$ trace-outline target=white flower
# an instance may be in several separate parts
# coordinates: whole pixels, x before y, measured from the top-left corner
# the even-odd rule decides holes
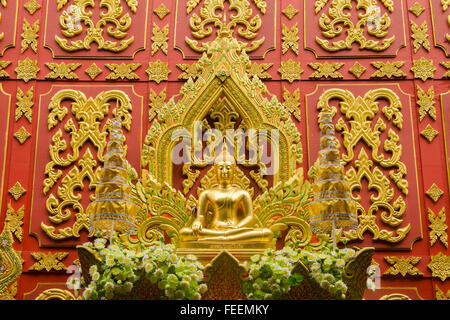
[[[167,278],[167,281],[178,281],[178,279],[176,275],[174,274],[169,274]]]
[[[174,296],[175,292],[176,291],[172,288],[169,287],[165,289],[165,294],[168,298],[172,298]]]
[[[169,257],[169,263],[170,261],[173,265],[174,264],[176,263],[178,259],[177,255],[173,254],[172,253]]]
[[[184,290],[186,290],[189,286],[189,282],[182,280],[180,283],[180,288]]]
[[[137,277],[135,273],[134,272],[130,272],[132,273],[128,276],[128,280],[134,283],[137,279]]]
[[[162,248],[158,247],[153,251],[155,252],[153,252],[155,256],[158,256],[162,254],[163,252]]]
[[[113,245],[108,246],[108,249],[113,250],[120,250],[119,246],[115,244],[111,244]]]
[[[208,289],[206,284],[202,283],[199,287],[198,290],[200,294],[204,294],[207,290]]]
[[[94,272],[92,275],[92,279],[93,281],[97,281],[100,277],[100,274],[98,272]]]
[[[200,300],[201,298],[201,294],[197,292],[196,292],[193,297],[193,300]]]
[[[118,261],[120,264],[124,264],[125,262],[125,257],[122,255],[118,257]]]
[[[96,271],[97,273],[97,265],[92,265],[89,269],[89,274],[92,276]]]
[[[341,291],[346,292],[347,290],[347,286],[342,280],[338,280],[340,281],[337,281],[335,285],[337,286],[335,287],[339,290],[343,290]]]
[[[96,239],[94,242],[94,247],[97,249],[101,249],[105,248],[106,239]]]
[[[92,293],[92,289],[88,287],[88,289],[87,287],[83,293],[83,298],[85,299],[89,299],[89,297],[90,297]]]
[[[187,259],[192,261],[196,261],[197,259],[198,258],[194,255],[190,254],[186,256]]]
[[[320,282],[320,287],[324,289],[328,289],[329,285],[330,285],[328,281],[324,280]]]
[[[129,291],[130,293],[133,287],[133,283],[132,283],[128,281],[126,283],[125,281],[124,287],[125,291],[129,293]]]
[[[341,268],[343,268],[345,265],[345,261],[342,259],[337,259],[335,263],[336,267]]]
[[[310,268],[312,272],[315,271],[321,270],[321,267],[319,263],[318,262],[314,262],[311,266]]]
[[[146,273],[149,273],[153,271],[154,267],[155,266],[151,263],[146,263],[144,267]]]
[[[108,291],[113,291],[115,286],[113,282],[109,281],[107,282],[106,282],[105,286],[105,290]]]

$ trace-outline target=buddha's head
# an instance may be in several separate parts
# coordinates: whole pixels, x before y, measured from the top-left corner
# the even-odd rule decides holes
[[[227,160],[225,161],[221,161],[217,163],[216,164],[216,170],[217,180],[220,185],[230,185],[232,182],[234,173],[234,169],[235,165],[233,162]]]

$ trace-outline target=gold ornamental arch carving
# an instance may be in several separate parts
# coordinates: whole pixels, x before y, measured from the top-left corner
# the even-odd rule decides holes
[[[202,73],[195,82],[190,78],[181,89],[178,102],[173,96],[159,112],[158,116],[153,122],[145,140],[142,161],[143,167],[148,167],[149,172],[160,182],[165,182],[172,185],[172,151],[180,139],[188,139],[195,135],[194,129],[194,122],[203,122],[208,115],[213,118],[215,128],[223,131],[228,128],[232,129],[237,118],[241,118],[240,129],[248,129],[261,130],[267,137],[272,147],[276,149],[279,156],[276,160],[279,167],[278,171],[274,174],[273,185],[281,181],[287,181],[294,173],[297,165],[301,164],[303,156],[300,135],[288,111],[274,96],[269,100],[265,95],[268,91],[261,80],[256,77],[250,78],[246,72],[246,68],[250,61],[246,53],[241,48],[237,41],[231,38],[219,38],[210,46],[208,50],[199,61]],[[199,167],[207,166],[197,159],[193,153],[194,146],[192,145],[190,158]],[[272,129],[278,131],[278,144],[269,133]],[[184,166],[185,175],[199,175]],[[186,129],[186,134],[173,137],[176,131]],[[220,49],[231,47],[231,50]]]

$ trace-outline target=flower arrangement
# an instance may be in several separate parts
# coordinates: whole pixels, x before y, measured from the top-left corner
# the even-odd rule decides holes
[[[89,242],[84,245],[96,250],[101,258],[101,266],[94,265],[90,267],[89,272],[92,280],[83,292],[83,299],[112,299],[125,296],[131,292],[138,280],[146,280],[157,286],[164,294],[163,299],[179,299],[200,300],[202,294],[206,292],[207,287],[203,280],[203,267],[192,254],[185,257],[178,256],[175,252],[175,247],[170,244],[165,244],[161,241],[157,242],[152,246],[139,251],[126,248],[123,243],[113,238],[112,243],[106,247],[106,239],[98,238],[93,243]]]
[[[355,256],[355,250],[349,248],[339,249],[337,248],[323,247],[320,252],[308,247],[302,249],[293,247],[295,245],[287,245],[281,250],[275,251],[271,249],[267,249],[262,256],[256,255],[251,257],[251,262],[246,265],[249,270],[249,281],[246,282],[243,289],[249,299],[280,299],[288,292],[291,286],[299,285],[304,279],[300,274],[291,274],[296,262],[301,261],[310,271],[309,276],[320,285],[322,289],[326,290],[332,295],[338,298],[345,299],[347,290],[347,286],[342,279],[342,274],[346,264],[349,260]]]

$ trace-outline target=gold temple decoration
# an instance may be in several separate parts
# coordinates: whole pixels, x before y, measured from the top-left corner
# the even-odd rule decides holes
[[[0,61],[0,78],[8,78],[10,76],[4,69],[11,64],[11,61]]]
[[[292,4],[289,4],[286,8],[282,10],[282,12],[289,20],[293,20],[292,19],[299,11],[292,6]]]
[[[408,76],[400,69],[404,64],[406,62],[402,61],[385,62],[379,61],[373,61],[375,62],[371,62],[371,65],[378,69],[378,70],[371,75],[371,78],[381,78],[386,77],[390,79],[391,78],[404,77]]]
[[[448,70],[442,77],[443,78],[450,78],[450,61],[443,61],[439,63],[441,64],[439,65],[441,65]]]
[[[6,7],[7,5],[7,0],[1,0],[1,2],[0,2],[3,7]],[[1,41],[4,37],[4,32],[1,32],[0,35],[0,39]],[[0,14],[0,20],[1,18],[1,12]]]
[[[450,278],[450,257],[441,252],[440,251],[437,255],[433,256],[431,256],[431,260],[428,266],[432,273],[432,277],[436,277],[440,278],[440,280],[444,282],[449,276]]]
[[[57,288],[53,288],[45,290],[36,297],[35,300],[79,300],[70,291]]]
[[[66,63],[63,62],[59,63],[45,63],[45,65],[52,71],[46,75],[45,78],[48,79],[60,79],[77,80],[78,76],[73,72],[81,66],[81,64],[77,63]]]
[[[418,53],[417,52],[422,46],[426,51],[430,52],[430,43],[428,39],[428,27],[426,21],[423,22],[421,26],[419,26],[412,21],[411,22],[411,28],[412,34],[411,36],[414,41],[413,40],[414,53]]]
[[[271,66],[272,68],[273,63],[258,63],[254,62],[247,66],[247,71],[250,78],[254,76],[256,76],[260,79],[270,79],[272,78],[270,74],[266,72]]]
[[[373,239],[395,243],[401,241],[409,232],[411,225],[399,228],[403,221],[402,217],[406,210],[406,205],[403,195],[408,195],[408,183],[405,177],[407,172],[405,164],[401,160],[402,150],[397,133],[392,128],[387,132],[388,137],[383,144],[384,151],[390,151],[391,157],[386,159],[380,151],[381,145],[380,134],[387,129],[384,119],[375,117],[379,112],[378,100],[382,99],[389,102],[388,106],[382,108],[382,112],[386,119],[391,121],[395,127],[401,130],[403,122],[401,110],[402,106],[399,97],[392,90],[382,88],[369,91],[362,97],[355,98],[350,91],[339,89],[330,89],[322,94],[317,105],[317,110],[334,110],[334,107],[329,106],[329,102],[335,99],[340,100],[340,110],[342,117],[336,123],[336,130],[343,135],[343,147],[346,152],[342,154],[342,161],[345,166],[354,160],[354,167],[347,168],[346,177],[349,183],[352,198],[357,201],[357,206],[359,222],[358,229],[344,232],[343,236],[350,240],[357,239],[363,240],[363,232],[370,231],[373,235]],[[371,205],[365,209],[360,203],[361,195],[353,195],[357,191],[362,191],[362,179],[368,180],[368,189],[377,192],[377,198],[371,198]],[[396,236],[393,231],[381,228],[377,225],[375,214],[382,209],[383,211],[380,216],[382,222],[392,228],[396,228]],[[356,158],[354,150],[358,142],[364,142],[371,151],[371,159],[363,147]],[[402,193],[394,200],[394,191],[392,184]],[[388,177],[378,167],[390,169]],[[349,121],[350,127],[345,123],[344,118]],[[374,126],[374,119],[378,119]]]
[[[301,75],[304,71],[301,66],[301,62],[294,61],[291,59],[287,60],[289,61],[281,61],[281,66],[278,70],[278,71],[281,75],[281,79],[289,81],[291,83],[296,80],[300,80],[301,79]]]
[[[153,35],[151,38],[152,42],[152,56],[160,49],[166,55],[167,55],[168,49],[168,44],[169,24],[165,25],[162,29],[157,25],[154,22],[152,31]]]
[[[438,131],[433,128],[429,123],[424,130],[422,130],[420,134],[429,142],[431,143],[434,139],[439,133]]]
[[[166,102],[166,89],[160,90],[162,91],[158,94],[152,89],[150,87],[149,100],[149,122],[151,122],[156,116],[165,104]]]
[[[416,1],[413,6],[410,7],[409,10],[412,13],[417,17],[419,17],[425,10],[425,8]]]
[[[9,231],[20,241],[18,242],[22,242],[23,232],[22,228],[24,215],[25,215],[25,207],[21,206],[17,211],[12,207],[11,203],[8,203],[7,211],[6,212],[5,225],[7,224]]]
[[[133,201],[132,188],[128,184],[128,180],[130,175],[137,177],[137,173],[131,167],[125,157],[125,153],[124,144],[125,138],[122,131],[120,118],[114,118],[111,120],[110,137],[108,144],[103,166],[99,174],[99,180],[96,187],[94,199],[89,205],[86,210],[90,223],[89,229],[91,232],[99,230],[111,235],[115,231],[122,233],[126,232],[132,235],[135,231],[136,225],[135,219],[138,207]]]
[[[165,3],[161,3],[158,7],[153,10],[153,11],[158,17],[161,20],[167,15],[171,12],[170,11],[164,4]]]
[[[126,64],[122,62],[120,65],[118,64],[113,63],[109,64],[105,64],[105,66],[112,72],[105,78],[108,80],[115,80],[120,79],[125,80],[123,79],[132,80],[139,80],[139,76],[133,72],[138,69],[141,65],[140,63],[132,63]]]
[[[448,227],[446,224],[446,220],[445,207],[443,207],[437,215],[430,209],[428,209],[428,217],[430,233],[430,246],[433,246],[436,242],[439,239],[442,244],[448,249],[448,238],[447,231]]]
[[[52,270],[67,270],[67,267],[60,261],[67,257],[69,253],[67,252],[43,253],[45,252],[31,252],[31,256],[38,261],[32,265],[28,270],[41,271],[45,269],[48,273]]]
[[[344,63],[332,63],[324,62],[326,63],[321,63],[315,62],[317,63],[308,63],[309,66],[316,71],[311,74],[310,77],[312,79],[330,78],[335,79],[342,79],[343,77],[341,73],[337,71],[344,66]]]
[[[384,272],[384,275],[396,275],[400,274],[404,277],[407,275],[422,275],[424,274],[413,265],[420,263],[421,257],[393,257],[385,256],[384,260],[392,266]]]
[[[17,88],[16,99],[17,99],[16,106],[17,106],[15,112],[15,119],[16,123],[23,115],[27,119],[30,124],[32,120],[32,108],[34,104],[33,102],[34,92],[34,87],[32,87],[25,93],[19,88]]]
[[[298,40],[300,39],[298,35],[298,23],[296,23],[293,27],[289,29],[286,25],[282,24],[282,54],[285,54],[290,48],[298,57]]]
[[[21,43],[21,53],[25,52],[28,48],[31,48],[36,54],[37,50],[37,46],[38,44],[37,39],[39,36],[39,20],[37,20],[31,25],[24,17],[23,23],[23,27],[22,25],[23,32],[21,35],[22,39],[23,39]]]
[[[390,300],[401,301],[412,300],[411,298],[406,295],[398,293],[392,293],[394,294],[390,294],[382,296],[379,300]]]
[[[435,95],[434,88],[432,85],[428,90],[428,92],[425,92],[418,84],[417,87],[417,95],[418,99],[417,104],[420,106],[419,111],[419,118],[421,122],[427,114],[428,115],[434,120],[436,120],[436,108],[434,107],[435,101],[434,102]]]
[[[19,200],[26,191],[22,186],[18,180],[8,191],[10,194],[16,201]]]
[[[14,137],[17,139],[20,144],[23,144],[31,135],[26,129],[26,128],[22,126],[19,130],[14,133]]]
[[[63,127],[69,136],[71,152],[67,152],[67,143],[60,127],[53,135],[49,150],[50,159],[45,168],[46,177],[43,182],[43,193],[47,196],[46,207],[50,221],[54,224],[60,224],[70,219],[73,213],[68,208],[72,208],[75,215],[75,221],[72,226],[56,230],[55,226],[41,223],[41,227],[48,236],[55,240],[60,240],[79,236],[79,231],[83,229],[89,229],[88,217],[81,203],[81,195],[75,194],[75,190],[84,190],[84,179],[89,180],[89,189],[93,189],[98,182],[97,169],[99,163],[104,161],[104,152],[107,145],[107,138],[110,127],[110,119],[101,127],[102,120],[110,113],[116,117],[121,117],[123,127],[129,130],[131,126],[131,112],[132,108],[130,99],[127,94],[119,90],[103,91],[95,97],[87,97],[80,91],[68,89],[59,90],[52,98],[49,105],[48,130],[54,129],[57,124],[65,122]],[[81,155],[81,149],[89,139],[97,151],[97,161],[93,158],[91,146]],[[58,181],[61,181],[56,193],[50,192]],[[70,108],[62,105],[62,101],[71,100]],[[74,118],[66,119],[69,112],[73,114]],[[62,169],[71,169],[64,175]],[[61,153],[67,154],[61,158]],[[115,105],[114,109],[110,105]]]
[[[266,12],[267,4],[265,0],[252,0],[252,1],[261,12],[263,14],[267,13]]]
[[[357,60],[351,68],[349,68],[349,72],[354,75],[358,80],[361,76],[367,69],[363,66],[362,66]]]
[[[436,300],[450,300],[450,290],[447,291],[447,294],[445,294],[436,284],[435,291]]]
[[[434,75],[434,73],[437,69],[434,65],[432,59],[426,59],[422,57],[418,60],[414,60],[413,62],[413,66],[410,70],[414,73],[414,77],[420,79],[424,82],[428,79],[433,79]]]
[[[123,8],[120,1],[116,0],[101,0],[99,4],[100,8],[106,8],[100,15],[100,19],[95,23],[92,19],[92,12],[86,11],[88,7],[95,7],[94,1],[76,1],[67,10],[63,10],[59,19],[62,34],[65,38],[55,36],[55,40],[62,49],[69,52],[75,52],[81,50],[90,50],[92,43],[96,43],[98,50],[104,50],[112,52],[120,52],[128,48],[134,42],[134,36],[126,38],[127,32],[131,25],[132,19],[128,13],[123,15]],[[137,1],[125,1],[133,13],[136,13]],[[86,27],[84,39],[80,40],[72,41],[70,39],[83,33],[83,26]],[[111,37],[121,41],[118,44],[117,41],[105,40],[104,35],[105,31]],[[63,1],[58,4],[58,12],[66,5],[68,1]],[[105,26],[109,26],[105,30]]]
[[[381,14],[381,9],[378,5],[376,0],[363,1],[357,0],[357,9],[364,10],[364,14],[362,13],[358,15],[358,21],[355,25],[351,18],[351,15],[344,11],[352,9],[351,1],[347,0],[333,0],[327,14],[323,13],[319,20],[319,26],[322,31],[322,35],[328,39],[332,39],[340,36],[344,29],[341,24],[347,28],[347,35],[344,40],[335,41],[330,43],[330,41],[316,36],[316,42],[325,50],[331,52],[335,52],[352,49],[352,45],[355,43],[359,44],[359,50],[368,50],[378,52],[383,51],[390,47],[396,37],[385,38],[388,34],[388,30],[392,21],[387,13]],[[316,15],[320,12],[328,1],[320,0],[316,2]],[[392,1],[381,1],[391,14],[394,10]],[[384,38],[383,40],[377,40],[367,39],[364,33],[379,39]],[[391,2],[391,4],[386,3]]]
[[[149,62],[149,66],[146,70],[147,75],[148,73],[149,80],[157,82],[158,84],[162,81],[164,81],[168,80],[168,76],[171,72],[168,66],[168,62],[163,62],[158,59],[157,61],[153,62]]]
[[[24,8],[32,15],[38,10],[42,7],[34,0],[31,0],[24,4]]]
[[[297,88],[292,94],[288,91],[286,87],[283,87],[283,97],[284,101],[283,102],[289,112],[299,121],[301,120],[300,110],[299,105],[300,107],[300,90]]]
[[[229,14],[230,21],[227,23],[227,15],[224,4],[225,0],[205,0],[200,11],[200,17],[194,12],[189,21],[189,25],[192,31],[191,33],[195,40],[186,36],[185,41],[193,51],[202,53],[207,51],[208,43],[199,44],[198,41],[211,35],[213,31],[211,24],[220,32],[232,33],[236,27],[238,36],[250,41],[250,47],[248,43],[239,41],[241,48],[248,52],[254,51],[260,47],[265,40],[264,36],[254,41],[257,36],[262,23],[260,16],[257,14],[254,16],[248,0],[230,0],[229,11],[234,10],[236,14]],[[197,6],[198,2],[194,1],[193,7]],[[219,9],[224,14],[216,14]],[[188,8],[188,13],[193,9],[191,5],[192,9]]]
[[[198,4],[203,0],[189,0],[188,2],[187,0],[186,7],[186,11],[188,14],[198,6]]]
[[[188,80],[190,77],[194,80],[200,75],[202,71],[198,64],[197,63],[193,63],[191,64],[177,64],[176,66],[182,71],[183,71],[178,77],[178,79],[183,80]]]
[[[27,57],[26,59],[22,60],[18,60],[18,66],[14,69],[17,74],[17,79],[20,79],[27,83],[29,81],[33,79],[36,79],[37,75],[37,74],[40,70],[38,66],[38,61],[36,60],[32,60]]]
[[[450,5],[450,1],[448,0],[441,0],[442,9],[445,13]],[[450,41],[450,34],[447,33],[446,36],[447,41]],[[450,14],[447,18],[448,25],[450,26]]]
[[[433,200],[434,203],[436,203],[444,193],[444,191],[439,188],[434,182],[433,185],[424,193]]]
[[[85,73],[93,80],[102,73],[102,70],[94,63],[92,63],[92,65],[86,69],[85,68]]]
[[[24,261],[21,256],[21,252],[14,250],[13,246],[14,240],[8,224],[6,222],[2,232],[0,235],[0,300],[14,300],[14,298],[17,293],[17,282],[16,282],[22,273],[22,265]]]

